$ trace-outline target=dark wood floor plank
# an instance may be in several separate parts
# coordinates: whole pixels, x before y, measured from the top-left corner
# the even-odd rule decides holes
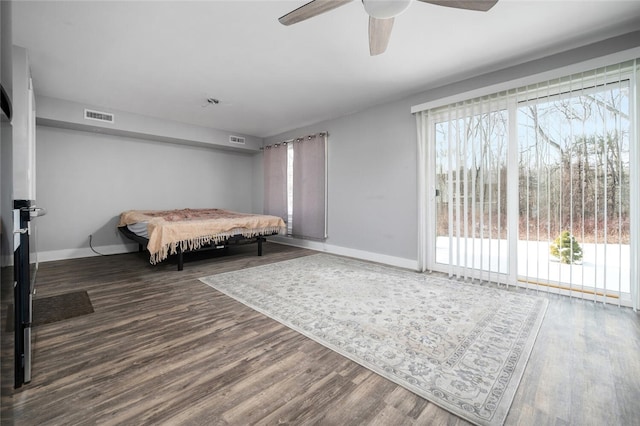
[[[34,328],[33,382],[18,390],[13,389],[12,333],[1,332],[1,423],[26,425],[163,424],[217,425],[274,424],[464,425],[468,423],[336,353],[198,281],[201,277],[314,254],[307,250],[267,242],[262,258],[255,255],[255,246],[232,248],[228,256],[208,258],[199,255],[188,258],[183,271],[177,272],[173,261],[154,266],[140,253],[41,263],[37,298],[86,289],[94,307],[94,313]],[[640,319],[634,311],[549,295],[550,306],[507,420],[506,425],[635,424],[640,416]],[[2,287],[2,330],[12,289]]]

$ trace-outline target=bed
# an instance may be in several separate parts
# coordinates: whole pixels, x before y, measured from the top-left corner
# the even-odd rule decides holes
[[[253,242],[258,243],[258,255],[262,256],[262,243],[266,240],[265,236],[276,235],[286,231],[286,225],[282,218],[275,216],[240,213],[228,210],[212,209],[148,210],[131,210],[121,213],[118,228],[122,234],[138,243],[140,248],[145,248],[150,252],[150,264],[156,264],[166,259],[169,255],[176,254],[178,258],[178,270],[183,270],[184,258],[182,253],[207,247],[226,248],[230,243]]]

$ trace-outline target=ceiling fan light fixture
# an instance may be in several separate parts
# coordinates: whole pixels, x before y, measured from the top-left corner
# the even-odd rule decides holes
[[[408,8],[413,0],[362,0],[363,2],[364,8],[368,15],[377,19],[386,19],[398,16]]]

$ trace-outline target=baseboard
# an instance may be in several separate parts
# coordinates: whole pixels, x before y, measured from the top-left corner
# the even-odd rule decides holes
[[[332,245],[317,241],[305,240],[288,237],[277,236],[275,237],[270,237],[269,240],[277,243],[329,253],[358,259],[362,260],[371,261],[387,265],[409,269],[418,271],[418,264],[417,260],[403,258],[344,247]]]
[[[95,252],[90,248],[85,247],[81,248],[46,251],[42,251],[38,252],[38,262],[45,262],[63,260],[79,258],[99,256],[102,255],[121,254],[138,251],[138,244],[118,244],[116,245],[111,245],[95,247],[94,246]]]
[[[278,243],[333,254],[350,257],[362,260],[377,262],[382,264],[414,270],[418,269],[417,260],[408,259],[360,250],[342,247],[315,241],[297,239],[288,237],[270,237],[269,240]],[[138,250],[138,244],[118,244],[104,246],[94,247],[96,253],[90,248],[85,247],[81,248],[46,251],[42,251],[38,253],[38,262],[45,262],[106,255],[134,252]]]

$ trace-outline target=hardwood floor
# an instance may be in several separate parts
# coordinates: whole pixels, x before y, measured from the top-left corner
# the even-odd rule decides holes
[[[7,303],[11,303],[11,291],[2,288],[1,411],[2,424],[32,425],[149,424],[244,425],[248,424],[399,425],[464,425],[468,423],[328,349],[199,282],[199,277],[312,254],[305,250],[267,242],[263,257],[255,257],[255,246],[232,248],[227,257],[187,260],[184,271],[177,272],[175,262],[152,266],[142,253],[44,263],[40,265],[37,295],[41,297],[77,290],[87,290],[96,311],[92,314],[34,328],[33,381],[14,391],[12,334],[5,331]],[[550,304],[531,357],[507,419],[508,425],[640,425],[640,316],[628,309],[621,309],[550,295]]]

